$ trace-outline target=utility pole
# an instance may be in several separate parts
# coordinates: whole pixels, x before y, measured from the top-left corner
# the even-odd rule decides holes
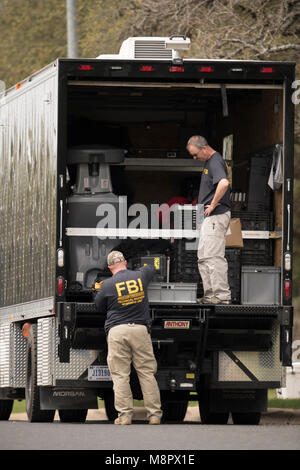
[[[69,58],[78,58],[78,46],[77,29],[76,6],[76,0],[66,0],[67,23],[67,33],[68,51],[67,53]]]

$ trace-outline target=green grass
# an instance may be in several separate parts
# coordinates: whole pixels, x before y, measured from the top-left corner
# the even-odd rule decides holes
[[[268,408],[296,409],[300,409],[300,399],[279,399],[276,394],[276,390],[268,390]],[[19,401],[15,400],[13,408],[12,413],[25,413],[25,400]],[[134,406],[141,407],[143,406],[143,400],[134,400]],[[98,399],[98,408],[103,408],[104,406],[103,400]],[[195,400],[189,402],[189,406],[198,406],[198,402]]]
[[[14,400],[14,404],[13,406],[12,413],[24,413],[25,411],[25,400],[20,401],[16,400]]]
[[[276,391],[277,390],[269,390],[268,393],[268,407],[271,408],[296,409],[300,409],[300,399],[283,399],[277,398]]]

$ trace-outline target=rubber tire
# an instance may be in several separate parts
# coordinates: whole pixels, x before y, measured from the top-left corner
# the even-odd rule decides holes
[[[113,421],[118,417],[118,413],[114,406],[114,391],[104,392],[103,399],[104,403],[107,417],[109,421]]]
[[[241,425],[258,425],[260,421],[261,416],[261,412],[232,412],[232,420],[234,424]]]
[[[204,391],[198,395],[198,401],[201,423],[202,424],[225,425],[228,421],[230,412],[213,412],[209,411],[209,391]]]
[[[65,410],[67,409],[62,409],[58,411],[60,419],[61,422],[70,423],[84,423],[86,420],[88,410],[86,409],[71,409]]]
[[[7,399],[9,400],[0,400],[0,420],[9,420],[13,406],[14,402],[14,400],[13,400]]]
[[[189,399],[186,397],[184,393],[170,392],[165,392],[161,391],[161,402],[163,414],[162,419],[163,422],[181,422],[184,420],[188,406]]]
[[[200,408],[200,414],[201,422],[202,424],[217,425],[223,425],[227,424],[229,417],[229,412],[218,413],[210,412],[206,412],[208,411],[202,408],[204,407]]]
[[[36,324],[32,324],[29,333],[27,342],[26,361],[26,383],[25,392],[26,410],[29,422],[52,422],[55,414],[55,410],[40,410],[40,401],[39,388],[37,385],[37,328]]]

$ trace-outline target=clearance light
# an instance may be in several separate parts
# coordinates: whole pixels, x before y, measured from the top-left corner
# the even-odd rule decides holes
[[[284,264],[285,270],[289,271],[290,269],[291,271],[291,255],[290,253],[286,253],[284,256]]]
[[[24,324],[22,328],[22,332],[23,336],[27,339],[28,338],[31,326],[31,323],[28,322]]]
[[[64,265],[64,250],[62,249],[58,249],[57,252],[57,264],[59,267],[63,267]]]
[[[172,72],[184,72],[184,67],[180,66],[171,66],[170,68],[169,66],[169,71]]]
[[[200,72],[213,72],[214,68],[213,70],[213,67],[209,66],[202,66],[197,70]]]
[[[57,279],[57,291],[58,295],[63,295],[64,289],[64,278],[61,276],[60,275]]]
[[[274,71],[274,68],[270,67],[262,67],[260,71],[262,72],[260,73],[274,73],[275,69]]]
[[[139,69],[139,71],[144,72],[151,72],[155,70],[156,69],[152,66],[144,66],[146,65],[142,66]]]
[[[286,280],[284,286],[285,297],[288,298],[291,296],[291,282],[288,280]]]
[[[94,69],[95,68],[90,65],[86,64],[81,64],[83,65],[79,65],[78,68],[80,70],[85,71],[89,71]]]

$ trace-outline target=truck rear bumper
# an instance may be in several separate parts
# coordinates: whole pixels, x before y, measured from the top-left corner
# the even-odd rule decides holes
[[[207,374],[211,376],[210,384],[212,388],[272,388],[280,386],[282,365],[288,365],[290,358],[290,333],[292,325],[292,307],[269,305],[233,305],[201,306],[197,304],[179,305],[151,304],[152,327],[151,336],[158,363],[158,379],[161,389],[172,389],[175,377],[176,390],[184,388],[193,391],[197,388],[197,381],[200,374]],[[70,351],[87,349],[106,350],[106,340],[103,328],[105,317],[97,313],[93,303],[59,303],[58,307],[59,363],[68,363],[70,359]]]

